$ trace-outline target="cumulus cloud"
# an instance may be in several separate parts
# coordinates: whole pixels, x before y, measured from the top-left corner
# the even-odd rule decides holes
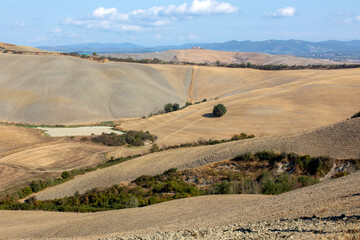
[[[278,9],[276,12],[275,12],[270,13],[266,16],[272,18],[291,17],[294,16],[296,12],[296,8],[289,6],[287,7]]]
[[[226,2],[218,2],[215,0],[194,0],[190,3],[185,3],[178,5],[173,4],[166,6],[155,6],[148,9],[139,9],[126,13],[121,13],[115,8],[109,8],[99,7],[92,12],[91,15],[85,18],[68,18],[63,21],[64,24],[79,26],[84,26],[88,28],[97,28],[108,29],[118,31],[141,31],[147,28],[165,26],[180,20],[189,20],[197,16],[216,14],[231,14],[237,12],[238,8]]]

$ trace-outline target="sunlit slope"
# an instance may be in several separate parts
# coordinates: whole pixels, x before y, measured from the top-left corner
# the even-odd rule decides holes
[[[153,131],[160,137],[160,144],[164,137],[174,136],[168,144],[179,142],[196,140],[200,137],[208,138],[228,137],[240,131],[259,135],[282,134],[307,129],[340,121],[357,111],[360,100],[360,69],[338,70],[262,71],[258,70],[168,65],[148,65],[124,63],[98,63],[77,58],[60,56],[37,56],[0,54],[0,120],[42,124],[64,124],[85,123],[127,118],[140,117],[159,110],[167,103],[178,103],[182,105],[187,101],[199,101],[205,98],[209,100],[219,98],[216,102],[212,101],[189,107],[179,112],[157,116],[153,118],[128,123],[121,126],[126,129],[145,129]],[[224,103],[228,109],[228,113],[220,120],[206,117],[216,103]]]
[[[340,121],[359,111],[360,93],[360,69],[341,70],[262,71],[249,69],[236,69],[201,67],[196,67],[193,82],[193,90],[191,97],[193,101],[199,101],[205,98],[209,99],[220,98],[215,101],[210,101],[188,107],[183,110],[150,118],[121,124],[122,129],[148,129],[159,137],[159,144],[174,144],[184,142],[196,141],[200,138],[230,138],[233,134],[243,132],[252,133],[257,136],[292,133],[302,130],[310,129]],[[210,114],[214,105],[222,102],[227,108],[227,114],[221,118],[212,118]],[[161,73],[165,70],[155,65],[153,67]]]
[[[115,165],[114,166],[79,176],[67,182],[37,193],[36,197],[41,200],[60,198],[73,195],[77,191],[83,193],[94,188],[99,188],[108,187],[121,182],[133,181],[138,177],[142,175],[154,175],[159,174],[171,168],[186,169],[190,169],[225,160],[234,158],[239,155],[249,152],[253,153],[265,150],[279,152],[293,152],[303,155],[308,154],[312,156],[327,156],[338,159],[345,159],[358,158],[360,155],[360,119],[354,119],[296,134],[281,136],[262,137],[245,140],[236,141],[222,144],[188,148],[182,148],[150,154]]]
[[[181,199],[153,205],[141,208],[136,208],[94,213],[69,213],[34,211],[0,211],[0,238],[66,238],[99,239],[100,236],[107,237],[127,234],[175,231],[183,229],[199,229],[230,224],[237,224],[261,221],[278,220],[282,218],[289,219],[314,215],[323,217],[334,216],[339,216],[344,213],[348,215],[359,215],[359,207],[358,194],[360,190],[360,171],[348,176],[307,187],[276,196],[252,195],[215,195]]]
[[[139,117],[159,109],[167,102],[177,102],[181,103],[184,101],[161,74],[149,66],[136,64],[116,63],[102,64],[71,57],[57,56],[37,56],[0,54],[0,120],[42,124],[79,123],[117,119],[127,117]]]

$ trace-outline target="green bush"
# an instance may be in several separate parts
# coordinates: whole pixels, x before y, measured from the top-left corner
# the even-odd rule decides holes
[[[159,152],[160,151],[160,147],[155,143],[155,145],[154,143],[150,149],[150,152],[154,153],[155,152]]]
[[[173,111],[181,110],[180,109],[180,105],[178,103],[174,103],[176,104],[173,104],[172,109],[173,107]]]
[[[155,142],[157,138],[156,136],[151,134],[147,131],[146,132],[140,131],[129,131],[125,133],[121,135],[120,135],[113,133],[108,134],[104,133],[102,135],[92,138],[92,141],[95,142],[100,143],[104,145],[111,146],[120,146],[128,144],[128,145],[133,146],[143,146],[145,141]]]
[[[214,106],[213,111],[213,115],[216,117],[220,117],[224,115],[227,111],[226,107],[222,104],[217,104],[219,105]]]
[[[359,112],[355,114],[350,118],[356,118],[360,117],[360,112]]]
[[[64,173],[63,171],[61,175],[62,179],[66,179],[70,177],[70,173],[66,171],[64,171]]]

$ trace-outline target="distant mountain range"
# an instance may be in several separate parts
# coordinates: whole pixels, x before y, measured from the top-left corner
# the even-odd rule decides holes
[[[179,49],[188,49],[194,47],[198,47],[211,50],[241,52],[254,52],[281,55],[292,55],[306,57],[329,59],[336,60],[349,59],[360,60],[360,40],[346,41],[334,41],[334,40],[318,42],[311,42],[299,40],[278,40],[256,41],[234,41],[236,40],[222,43],[191,43],[180,45],[165,45],[161,46],[147,47],[130,43],[92,43],[58,46],[39,46],[40,49],[51,51],[67,52],[90,53],[135,53],[158,52]]]

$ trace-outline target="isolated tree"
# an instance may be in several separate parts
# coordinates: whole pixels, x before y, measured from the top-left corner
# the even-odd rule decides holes
[[[95,52],[93,52],[93,56],[97,56],[97,53]]]
[[[214,105],[213,114],[215,117],[220,117],[224,115],[227,111],[226,107],[222,104],[219,104],[215,106]]]

